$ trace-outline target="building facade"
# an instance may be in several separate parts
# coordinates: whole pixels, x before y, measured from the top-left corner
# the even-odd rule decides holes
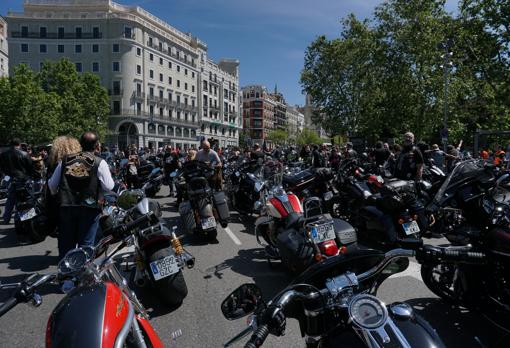
[[[290,138],[295,140],[299,133],[303,130],[304,124],[304,115],[298,110],[297,106],[287,106],[286,110],[287,130],[289,134],[289,138]]]
[[[25,0],[23,13],[9,13],[6,18],[9,28],[10,70],[15,64],[25,63],[37,71],[45,60],[58,60],[65,57],[74,62],[79,72],[91,72],[98,75],[103,86],[107,88],[111,99],[111,112],[109,124],[113,134],[109,142],[122,148],[133,143],[138,146],[159,147],[168,144],[183,148],[197,146],[202,135],[202,115],[201,109],[202,93],[202,80],[204,72],[220,65],[207,60],[207,45],[191,34],[183,33],[139,7],[124,6],[109,0]],[[220,78],[223,85],[226,74],[232,85],[238,86],[238,74],[235,68],[236,75],[224,73]],[[229,139],[226,131],[225,141],[236,142],[238,132]]]
[[[8,52],[7,29],[7,23],[4,18],[0,16],[0,77],[8,76],[9,72],[9,58]]]
[[[305,105],[297,110],[304,115],[304,128],[312,130],[316,132],[320,138],[325,139],[329,139],[326,133],[322,127],[315,125],[312,119],[314,108],[311,96],[307,94],[305,98]]]
[[[261,145],[271,146],[271,142],[266,139],[269,133],[275,129],[275,112],[277,105],[276,101],[263,85],[253,85],[251,86],[242,87],[243,105],[243,129],[249,145],[257,143]]]

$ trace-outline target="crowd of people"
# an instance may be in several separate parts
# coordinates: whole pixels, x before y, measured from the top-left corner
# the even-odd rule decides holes
[[[416,143],[414,135],[410,132],[405,133],[402,145],[377,142],[373,148],[360,153],[354,149],[353,144],[348,142],[343,146],[312,145],[296,146],[277,146],[272,149],[264,148],[257,144],[245,149],[233,147],[223,149],[211,145],[209,141],[202,141],[200,149],[190,148],[186,151],[168,146],[159,149],[137,148],[133,145],[121,151],[117,148],[109,149],[101,146],[97,135],[93,132],[85,132],[79,140],[69,136],[60,136],[53,141],[49,149],[45,147],[35,149],[23,145],[19,139],[13,139],[10,144],[10,148],[0,154],[0,174],[7,175],[12,179],[3,216],[3,223],[9,225],[15,203],[15,193],[29,178],[41,178],[47,181],[46,201],[49,218],[54,220],[60,232],[58,241],[59,253],[61,257],[77,244],[84,245],[93,245],[95,239],[103,194],[113,188],[114,184],[109,166],[105,160],[121,157],[127,159],[126,183],[128,187],[138,187],[138,175],[137,171],[143,161],[147,161],[152,156],[159,159],[166,175],[180,168],[185,161],[196,160],[207,163],[216,169],[219,185],[221,185],[221,174],[222,160],[243,159],[262,161],[269,155],[276,160],[288,162],[302,161],[307,165],[315,168],[330,167],[336,170],[344,159],[355,158],[373,163],[378,166],[386,166],[395,177],[408,180],[421,180],[424,163],[428,161],[448,173],[462,157],[470,155],[461,152],[461,146],[448,145],[447,151],[442,151],[437,144],[429,145],[423,142]],[[480,152],[480,157],[497,165],[508,165],[510,158],[510,151],[505,151],[499,146],[492,152],[485,149]],[[169,183],[170,195],[174,194],[173,184]]]

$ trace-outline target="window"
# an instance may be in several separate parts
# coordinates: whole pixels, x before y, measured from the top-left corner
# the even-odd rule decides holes
[[[172,62],[169,61],[168,64],[168,68],[171,69],[172,69]]]
[[[64,38],[65,34],[65,28],[63,27],[58,27],[58,38]]]
[[[190,86],[192,87],[192,92],[195,92],[195,86],[194,85]]]
[[[179,103],[180,103],[180,95],[177,95],[176,98],[176,102]]]
[[[148,123],[148,133],[154,134],[156,131],[156,126],[154,124],[150,123],[149,125]]]
[[[159,90],[159,98],[161,99],[165,98],[163,96],[164,91],[163,90]]]
[[[185,67],[184,74],[187,75],[188,75],[188,71]]]
[[[161,66],[162,65],[164,64],[163,58],[159,58],[159,62]]]
[[[142,48],[138,47],[137,46],[136,51],[137,56],[141,56],[141,49]]]
[[[179,121],[181,118],[181,113],[182,112],[178,111],[176,113],[176,117]]]
[[[141,110],[142,106],[141,103],[137,102],[139,103],[136,103],[136,109],[137,115],[141,115]]]
[[[60,53],[64,53],[65,49],[63,48],[66,46],[62,45],[58,45],[57,48],[57,52]]]
[[[185,90],[189,89],[188,88],[188,84],[186,82],[184,86]]]
[[[115,115],[119,115],[120,113],[120,101],[113,101],[113,114]]]
[[[172,93],[170,92],[169,91],[168,96],[169,101],[172,101]]]
[[[151,46],[153,45],[153,38],[151,37],[149,37],[148,41],[148,45]]]
[[[77,72],[82,72],[82,63],[76,62],[78,63],[75,63],[76,68]]]
[[[155,88],[151,87],[149,89],[149,95],[150,97],[154,97],[154,89]]]
[[[177,80],[177,87],[180,87],[180,80]]]
[[[39,71],[42,71],[44,64],[45,63],[41,62],[39,64]]]
[[[154,71],[151,69],[149,72],[149,76],[152,80],[154,77]]]
[[[130,27],[125,27],[124,30],[124,37],[127,38],[133,38],[132,32],[132,28]]]
[[[113,45],[112,49],[113,53],[117,53],[120,52],[120,45],[118,44],[113,44]]]
[[[21,29],[21,37],[25,37],[24,38],[28,37],[28,26],[22,26]]]
[[[164,108],[159,108],[159,112],[160,116],[163,116],[164,114]],[[164,132],[163,133],[164,135]]]
[[[97,62],[93,62],[92,65],[92,72],[99,72],[99,63]]]
[[[82,45],[75,45],[75,53],[81,53],[82,51]]]
[[[187,105],[188,105],[188,99],[186,96],[184,99],[184,104]]]
[[[172,84],[172,77],[170,76],[169,75],[168,82],[171,86]]]
[[[150,61],[153,61],[154,59],[154,57],[152,53],[150,53],[149,56]]]
[[[76,37],[77,39],[82,38],[82,28],[80,27],[76,27],[75,29]]]
[[[195,101],[193,98],[191,102],[192,102],[192,107],[195,107]]]
[[[99,51],[99,45],[97,44],[93,44],[92,47],[92,52],[94,53],[98,53]]]
[[[177,65],[177,72],[180,72],[180,67],[181,66]]]
[[[136,86],[136,91],[137,95],[141,95],[142,87],[140,83],[137,83]]]
[[[153,115],[154,113],[154,106],[152,105],[150,105],[149,110],[150,115]]]
[[[46,53],[47,51],[47,46],[45,44],[41,44],[40,47],[40,53]]]
[[[45,27],[41,27],[39,28],[40,30],[40,38],[46,38],[47,36],[47,28]]]
[[[195,78],[195,74],[196,73],[192,72],[192,78]]]
[[[139,75],[141,75],[141,65],[137,65],[136,69],[136,73]]]
[[[28,45],[29,44],[21,44],[21,52],[25,53],[29,52]]]
[[[163,74],[160,73],[159,76],[159,81],[162,82],[164,81]]]
[[[100,38],[99,27],[93,27],[93,38]]]
[[[112,70],[115,72],[119,72],[120,70],[120,62],[116,61],[114,62],[112,62]]]
[[[113,91],[112,95],[120,95],[121,93],[121,85],[120,81],[113,81],[112,83]]]

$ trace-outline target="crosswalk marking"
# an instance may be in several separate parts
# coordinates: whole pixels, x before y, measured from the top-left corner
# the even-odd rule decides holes
[[[240,240],[237,237],[230,229],[231,228],[227,227],[223,229],[225,230],[225,231],[233,241],[236,245],[240,245],[242,244]]]

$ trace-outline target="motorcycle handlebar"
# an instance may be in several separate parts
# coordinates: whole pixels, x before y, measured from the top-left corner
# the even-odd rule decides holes
[[[438,247],[426,245],[417,250],[416,257],[419,263],[430,262],[445,261],[465,263],[481,264],[485,263],[486,259],[486,255],[481,252],[474,252],[466,250],[451,249],[443,247]]]
[[[115,234],[119,236],[123,237],[129,234],[131,230],[147,222],[151,221],[155,216],[151,211],[150,213],[143,215],[135,220],[131,222],[117,227],[114,233]]]
[[[244,348],[257,348],[262,346],[264,342],[267,338],[269,334],[269,329],[268,325],[264,324],[260,326],[256,329],[256,330],[252,335],[249,341],[245,344]]]
[[[19,303],[18,299],[16,297],[12,297],[10,298],[0,306],[0,317],[1,317],[6,313],[9,311]]]

